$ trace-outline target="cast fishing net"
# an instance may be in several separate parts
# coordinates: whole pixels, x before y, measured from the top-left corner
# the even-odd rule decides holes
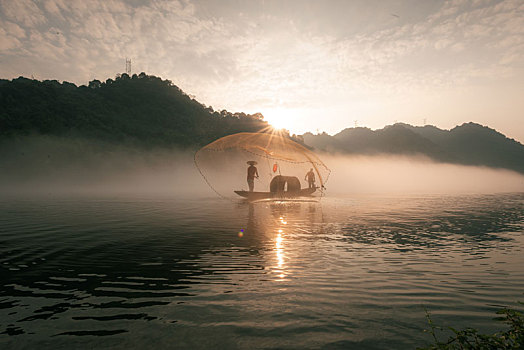
[[[293,187],[308,188],[307,174],[311,169],[315,178],[315,185],[316,189],[313,195],[321,198],[325,189],[325,184],[331,172],[328,168],[313,151],[279,133],[240,133],[223,137],[201,148],[195,155],[195,164],[209,186],[219,195],[226,198],[239,198],[234,191],[248,191],[247,170],[249,163],[255,162],[259,177],[254,180],[254,192],[267,192],[274,191],[276,181],[271,185],[273,179],[287,179],[285,186]]]

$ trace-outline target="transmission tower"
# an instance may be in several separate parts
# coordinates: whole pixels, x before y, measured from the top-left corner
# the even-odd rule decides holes
[[[127,59],[126,57],[126,73],[129,75],[131,75],[131,59]]]

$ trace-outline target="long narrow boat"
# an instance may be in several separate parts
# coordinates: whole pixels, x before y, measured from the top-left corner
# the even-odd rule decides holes
[[[316,190],[316,188],[305,188],[298,191],[288,191],[266,192],[251,192],[243,190],[233,191],[240,196],[246,198],[250,201],[260,200],[265,199],[277,199],[281,198],[286,199],[311,196]]]

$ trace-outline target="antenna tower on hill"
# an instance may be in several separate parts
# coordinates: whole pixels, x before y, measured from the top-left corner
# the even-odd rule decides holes
[[[126,57],[126,73],[129,75],[131,75],[131,59],[127,59]]]

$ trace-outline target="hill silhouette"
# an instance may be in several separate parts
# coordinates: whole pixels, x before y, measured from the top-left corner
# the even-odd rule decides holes
[[[220,137],[237,132],[255,132],[268,126],[261,114],[232,113],[224,110],[219,112],[198,102],[186,94],[170,81],[142,73],[131,77],[126,74],[105,81],[93,80],[86,86],[79,86],[66,82],[61,83],[55,80],[37,81],[21,77],[10,81],[0,79],[0,134],[1,138],[25,135],[47,135],[65,137],[81,137],[115,143],[126,143],[149,147],[174,145],[188,147],[206,144]]]
[[[21,149],[31,136],[56,137],[77,142],[75,155],[82,154],[87,146],[76,140],[88,140],[98,142],[97,152],[109,145],[123,145],[149,149],[154,148],[178,147],[195,149],[226,135],[242,132],[257,132],[269,127],[262,114],[233,113],[223,110],[219,112],[197,101],[185,93],[170,81],[142,73],[134,76],[123,74],[103,82],[94,79],[86,87],[54,80],[39,81],[21,77],[13,80],[0,80],[0,153],[13,155],[14,149]],[[401,122],[378,130],[359,127],[346,129],[333,136],[324,133],[316,135],[309,133],[299,136],[287,136],[318,150],[332,153],[365,154],[422,155],[440,162],[510,169],[524,174],[524,146],[515,140],[510,139],[493,129],[474,123],[467,123],[449,130],[442,130],[433,126],[415,127]],[[39,148],[36,142],[31,149]]]
[[[323,134],[314,135],[310,133],[303,134],[305,143],[317,149],[332,153],[360,154],[373,155],[378,154],[401,155],[423,155],[440,162],[510,169],[524,174],[524,145],[507,137],[493,129],[474,123],[466,123],[449,130],[443,130],[433,126],[417,127],[402,123],[398,123],[378,130],[373,130],[361,127],[345,129],[334,136]]]

